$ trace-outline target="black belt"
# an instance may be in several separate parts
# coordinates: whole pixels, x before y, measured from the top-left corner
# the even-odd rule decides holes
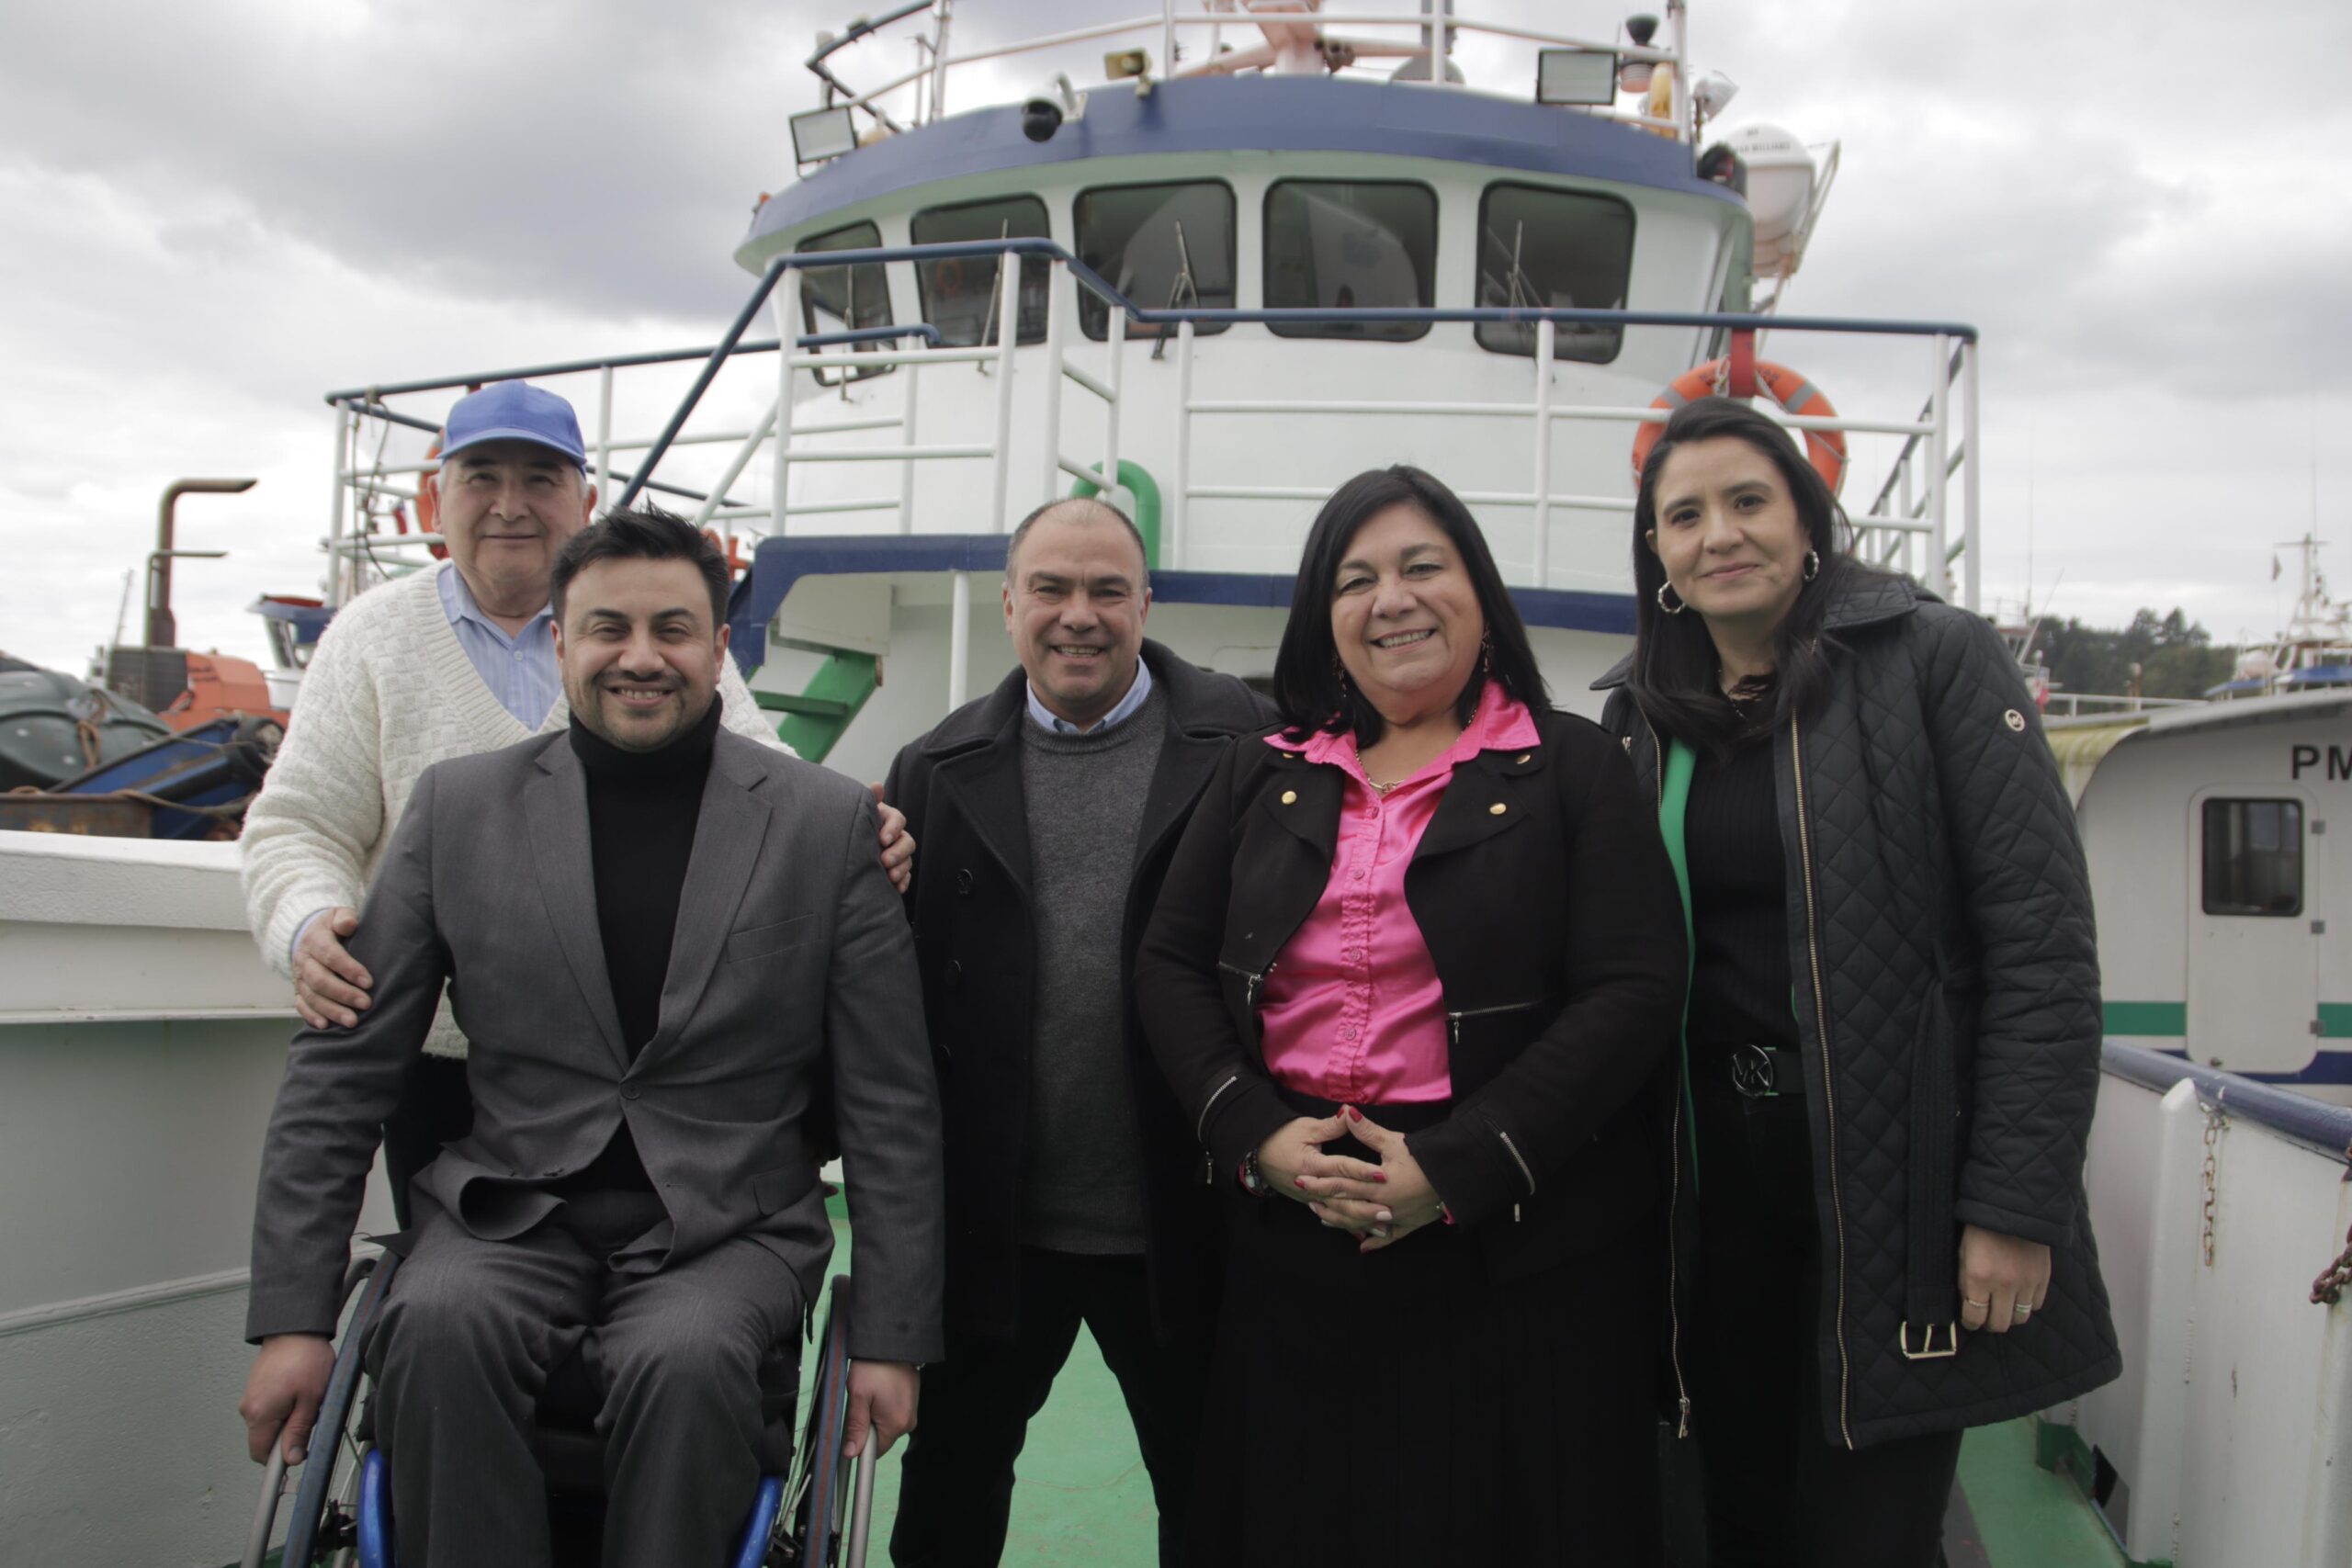
[[[1785,1094],[1802,1094],[1804,1086],[1801,1051],[1795,1048],[1745,1043],[1731,1048],[1727,1055],[1728,1072],[1733,1086],[1741,1095],[1752,1099],[1765,1099]]]

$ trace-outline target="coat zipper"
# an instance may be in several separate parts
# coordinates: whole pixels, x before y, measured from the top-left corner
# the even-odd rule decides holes
[[[1796,811],[1806,909],[1807,946],[1820,1043],[1824,1086],[1827,1100],[1829,1182],[1838,1241],[1838,1283],[1835,1330],[1840,1370],[1839,1423],[1841,1438],[1849,1451],[1854,1447],[1849,1427],[1850,1362],[1846,1334],[1847,1287],[1846,1229],[1838,1162],[1838,1113],[1829,1023],[1819,950],[1818,916],[1803,766],[1802,739],[1796,718],[1792,715],[1790,725]]]
[[[1206,1119],[1214,1106],[1225,1092],[1238,1082],[1238,1073],[1230,1076],[1214,1090],[1204,1106],[1196,1123],[1196,1142],[1205,1143],[1204,1131]]]
[[[1478,1119],[1494,1133],[1517,1168],[1528,1190],[1521,1201],[1515,1201],[1512,1205],[1512,1218],[1514,1224],[1521,1221],[1521,1202],[1534,1194],[1536,1185],[1532,1170],[1508,1133],[1490,1118],[1480,1112]]]
[[[1691,1403],[1679,1357],[1679,1266],[1675,1243],[1678,1217],[1683,1097],[1682,1065],[1678,1061],[1678,1081],[1671,1098],[1669,1137],[1669,1195],[1668,1236],[1669,1336],[1669,1361],[1677,1387],[1679,1416],[1676,1436],[1678,1439],[1689,1438]],[[1644,711],[1641,716],[1653,749],[1655,784],[1657,806],[1663,810],[1665,751],[1655,728]]]
[[[1470,1019],[1525,1010],[1540,1005],[1536,1000],[1523,1003],[1505,1004],[1448,1012],[1451,1045],[1458,1049],[1462,1043],[1461,1034],[1464,1021]]]
[[[1268,976],[1276,965],[1270,962],[1262,970],[1252,972],[1230,963],[1219,961],[1216,968],[1241,977],[1245,986],[1245,1007],[1254,1010],[1257,998]]]

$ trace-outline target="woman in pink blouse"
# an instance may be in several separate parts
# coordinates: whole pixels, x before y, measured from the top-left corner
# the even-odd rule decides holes
[[[1664,1261],[1657,1219],[1668,1171],[1649,1105],[1678,1022],[1684,971],[1682,919],[1655,816],[1620,748],[1595,725],[1553,710],[1521,623],[1476,524],[1453,494],[1426,472],[1401,467],[1359,475],[1328,501],[1309,535],[1274,677],[1285,728],[1238,741],[1205,790],[1173,862],[1136,964],[1138,1001],[1154,1050],[1205,1148],[1204,1177],[1227,1193],[1230,1258],[1190,1536],[1195,1565],[1281,1562],[1337,1551],[1368,1561],[1657,1562],[1658,1555],[1655,1432]]]

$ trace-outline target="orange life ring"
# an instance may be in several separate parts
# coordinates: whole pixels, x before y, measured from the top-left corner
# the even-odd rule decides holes
[[[1714,395],[1752,396],[1758,388],[1786,412],[1799,416],[1834,418],[1837,412],[1821,390],[1798,372],[1775,363],[1746,359],[1736,341],[1733,355],[1703,364],[1676,378],[1650,405],[1655,410],[1673,410],[1694,399]],[[1848,446],[1844,431],[1810,429],[1803,432],[1807,457],[1834,495],[1839,491],[1848,464]],[[1632,446],[1631,461],[1637,480],[1665,426],[1662,423],[1645,422],[1639,426]],[[1742,368],[1748,370],[1747,388],[1740,387]]]
[[[933,265],[933,288],[942,299],[955,298],[964,292],[964,279],[959,257],[950,257]]]
[[[740,542],[735,536],[729,535],[723,539],[715,529],[706,528],[702,530],[703,537],[724,555],[730,573],[740,574],[747,570],[748,563],[741,553]]]
[[[416,511],[419,532],[426,534],[439,534],[437,476],[435,472],[420,475]],[[425,450],[424,460],[429,463],[440,455],[441,439],[436,435]],[[428,547],[430,555],[436,560],[447,559],[448,553],[447,545],[435,543]],[[406,532],[404,525],[400,531]]]

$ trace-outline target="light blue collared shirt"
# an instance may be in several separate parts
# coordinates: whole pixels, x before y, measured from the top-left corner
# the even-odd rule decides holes
[[[1140,709],[1150,694],[1153,682],[1148,664],[1138,660],[1135,678],[1125,696],[1091,729],[1083,729],[1054,714],[1040,700],[1033,684],[1025,685],[1030,717],[1039,727],[1056,734],[1070,735],[1101,733],[1116,726]]]
[[[534,732],[541,727],[561,692],[560,671],[553,642],[551,605],[539,611],[519,632],[511,636],[481,610],[458,569],[453,564],[441,572],[437,585],[442,604],[454,632],[485,685],[512,716]]]

